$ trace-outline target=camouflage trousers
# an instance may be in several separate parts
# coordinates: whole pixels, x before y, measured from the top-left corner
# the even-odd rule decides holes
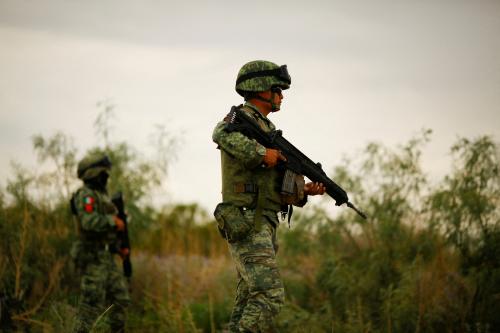
[[[276,262],[276,230],[264,216],[260,231],[254,231],[246,238],[238,242],[230,243],[230,251],[238,273],[237,293],[229,326],[230,332],[276,332],[274,321],[284,302],[284,289]]]
[[[104,250],[97,253],[95,260],[88,262],[85,266],[82,271],[80,296],[77,320],[74,332],[88,332],[92,329],[96,332],[100,332],[104,322],[109,324],[111,332],[124,332],[126,317],[126,307],[130,304],[130,299],[128,289],[128,284],[123,274],[118,268],[115,263],[112,254]]]

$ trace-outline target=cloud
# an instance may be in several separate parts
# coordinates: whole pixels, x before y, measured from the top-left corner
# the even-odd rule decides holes
[[[256,59],[267,59],[290,66],[293,87],[285,93],[283,111],[271,116],[287,137],[329,170],[345,155],[357,151],[369,141],[375,140],[388,144],[401,143],[424,127],[434,129],[432,155],[426,162],[426,167],[436,174],[444,174],[447,160],[440,160],[457,135],[474,136],[485,133],[499,135],[500,109],[500,40],[496,34],[500,29],[498,2],[486,1],[476,4],[465,1],[421,3],[413,2],[344,2],[316,1],[307,5],[298,1],[253,2],[251,6],[235,1],[220,2],[120,1],[46,1],[42,2],[5,0],[0,3],[0,37],[2,41],[0,56],[0,140],[0,176],[7,177],[9,160],[16,159],[36,165],[30,153],[30,136],[38,133],[49,135],[58,129],[73,135],[82,151],[96,143],[92,123],[98,112],[96,102],[107,98],[116,104],[117,121],[115,135],[132,143],[146,153],[152,148],[147,139],[155,124],[167,124],[167,129],[185,133],[185,140],[170,174],[169,187],[174,200],[199,201],[209,209],[220,199],[219,157],[211,138],[211,129],[230,107],[242,101],[234,91],[234,81],[238,70],[245,62]],[[328,153],[318,142],[329,142]]]

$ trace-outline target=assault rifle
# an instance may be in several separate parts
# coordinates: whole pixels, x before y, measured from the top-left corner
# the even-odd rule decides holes
[[[120,249],[125,249],[126,247],[129,251],[128,254],[124,257],[122,262],[124,275],[125,277],[130,278],[132,275],[132,265],[130,259],[130,244],[128,230],[127,215],[125,212],[124,201],[122,192],[116,192],[112,197],[112,202],[116,207],[118,211],[117,217],[124,221],[125,227],[123,231],[118,231],[118,239],[120,243]]]
[[[282,193],[289,194],[293,194],[293,187],[289,187],[295,174],[304,175],[314,182],[322,183],[326,188],[326,193],[335,200],[335,204],[339,206],[345,203],[350,208],[357,212],[362,218],[366,219],[366,215],[355,207],[349,200],[347,193],[331,179],[325,173],[320,163],[315,163],[283,137],[281,130],[276,130],[268,133],[263,130],[256,121],[249,116],[242,110],[237,107],[233,106],[226,119],[227,124],[225,129],[229,132],[239,132],[248,137],[254,139],[265,147],[279,150],[288,160],[284,162],[285,174],[282,189]]]

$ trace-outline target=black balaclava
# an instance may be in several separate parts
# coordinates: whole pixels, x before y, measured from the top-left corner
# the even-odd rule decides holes
[[[109,176],[108,172],[104,171],[100,173],[99,174],[99,175],[93,178],[88,180],[86,183],[89,187],[95,190],[106,193],[106,189],[107,183]]]

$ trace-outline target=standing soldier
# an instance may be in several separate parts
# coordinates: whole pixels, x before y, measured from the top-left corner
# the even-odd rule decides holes
[[[74,193],[71,202],[72,211],[77,216],[78,238],[70,252],[81,274],[81,293],[75,332],[89,332],[97,318],[109,308],[107,315],[112,332],[123,332],[126,318],[126,308],[130,301],[127,283],[124,277],[115,264],[112,252],[126,255],[126,250],[118,251],[116,235],[118,231],[123,231],[125,227],[124,222],[116,216],[117,210],[108,196],[106,187],[112,163],[106,155],[93,154],[86,157],[78,163],[77,177],[83,181],[83,186]]]
[[[283,195],[280,190],[284,175],[282,168],[276,167],[287,159],[277,150],[264,147],[256,141],[238,132],[231,132],[225,129],[231,118],[227,117],[214,128],[213,139],[221,151],[222,183],[223,202],[218,205],[214,213],[222,235],[228,240],[231,255],[235,263],[238,274],[237,294],[229,326],[230,332],[272,332],[276,330],[274,320],[284,302],[284,289],[276,262],[276,229],[279,223],[278,214],[288,212],[288,205],[303,206],[307,200],[307,195],[324,194],[325,188],[322,184],[314,183],[305,184],[303,176],[296,176],[294,195]],[[279,111],[283,97],[282,90],[289,88],[291,81],[286,65],[280,66],[268,61],[253,61],[244,65],[237,74],[236,91],[245,99],[245,103],[238,107],[255,120],[265,132],[270,132],[276,128],[267,117],[270,113]]]

